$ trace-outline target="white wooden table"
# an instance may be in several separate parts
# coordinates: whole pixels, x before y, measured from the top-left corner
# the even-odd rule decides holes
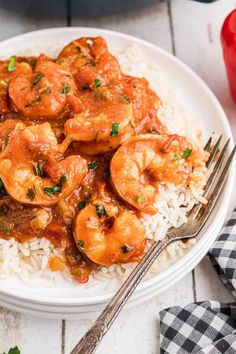
[[[41,28],[60,26],[94,26],[125,32],[148,40],[173,53],[197,72],[206,82],[217,96],[228,116],[236,137],[236,106],[231,100],[228,92],[219,39],[219,33],[223,20],[230,11],[236,7],[236,0],[221,0],[210,5],[195,3],[188,0],[170,0],[128,13],[89,19],[79,18],[80,10],[77,0],[72,0],[10,1],[1,0],[0,5],[0,40],[20,33]],[[159,345],[158,314],[161,309],[176,304],[182,305],[197,300],[211,299],[223,301],[233,301],[232,297],[223,286],[206,258],[194,270],[166,292],[139,306],[123,311],[103,341],[97,352],[101,354],[152,354],[159,352]],[[48,320],[35,318],[0,309],[0,353],[18,344],[22,354],[67,354],[86,330],[92,323],[91,319],[72,321]],[[231,205],[236,204],[236,196]]]

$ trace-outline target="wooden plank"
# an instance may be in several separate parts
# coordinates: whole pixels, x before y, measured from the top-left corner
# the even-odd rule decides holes
[[[98,354],[111,354],[129,353],[156,354],[159,347],[159,311],[164,308],[178,304],[186,304],[193,301],[192,282],[191,272],[176,284],[163,293],[144,303],[122,311],[105,337],[97,351]],[[91,325],[94,319],[83,319],[85,320],[71,321],[66,321],[66,338],[65,353],[69,353],[85,332]]]
[[[226,289],[207,257],[206,256],[195,270],[196,289],[197,301],[209,300],[209,299],[218,301],[223,302],[231,302],[236,300],[231,293]]]
[[[0,353],[4,352],[8,352],[9,348],[16,345],[21,349],[21,353],[28,354],[32,353],[36,354],[49,353],[61,353],[61,321],[57,320],[46,320],[23,315],[1,308],[0,315]]]
[[[179,58],[185,62],[198,73],[209,86],[217,97],[228,115],[230,122],[235,134],[236,134],[236,113],[235,106],[230,97],[221,50],[220,39],[220,29],[227,14],[235,8],[236,0],[220,1],[208,5],[196,3],[185,0],[175,0],[171,2],[171,9],[175,42],[176,54]],[[208,260],[205,258],[195,270],[195,282],[196,300],[214,299],[221,301],[232,301],[233,297],[224,287]],[[235,205],[235,198],[230,206]]]
[[[36,1],[26,0],[22,3],[23,1],[15,0],[10,1],[6,0],[1,1],[0,18],[0,40],[25,32],[49,27],[67,26],[67,0],[57,0],[56,2],[53,0],[44,0]]]
[[[71,0],[71,12],[72,16],[71,21],[71,26],[86,26],[102,28],[118,31],[133,35],[148,40],[169,51],[172,51],[172,44],[169,23],[168,8],[166,3],[154,4],[141,9],[137,9],[124,13],[119,13],[109,16],[92,17],[92,18],[79,17],[81,10],[81,3],[76,0]]]
[[[210,87],[217,97],[228,115],[231,123],[235,130],[236,118],[235,106],[232,102],[229,93],[224,65],[223,60],[220,41],[220,32],[223,22],[227,15],[236,7],[236,0],[218,1],[211,4],[203,4],[185,0],[173,0],[171,4],[172,15],[176,50],[177,57],[181,59],[197,72]]]
[[[6,351],[13,346],[18,345],[22,353],[27,354],[32,353],[36,354],[49,353],[61,353],[61,343],[62,321],[58,320],[45,320],[19,314],[4,309],[0,309],[0,353]],[[67,0],[61,0],[48,0],[34,1],[26,0],[23,5],[21,1],[13,0],[11,1],[1,1],[0,20],[0,39],[4,39],[27,31],[36,30],[41,28],[63,26],[67,26]]]

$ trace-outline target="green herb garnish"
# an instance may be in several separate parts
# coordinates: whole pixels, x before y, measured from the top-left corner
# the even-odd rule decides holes
[[[177,154],[174,154],[173,158],[172,159],[173,162],[177,161],[179,158]]]
[[[94,170],[99,166],[99,162],[98,161],[94,161],[90,163],[88,163],[88,169],[90,170]]]
[[[121,247],[121,248],[123,252],[123,253],[127,253],[135,249],[134,248],[133,246],[130,246],[126,244],[125,245]]]
[[[44,75],[40,73],[36,74],[36,75],[33,80],[32,82],[33,84],[34,85],[38,83]]]
[[[48,197],[52,198],[56,193],[60,193],[61,191],[61,189],[63,185],[68,179],[68,175],[66,173],[60,177],[60,180],[59,185],[55,185],[52,187],[46,187],[44,188],[44,192]]]
[[[61,186],[57,185],[54,185],[52,188],[53,194],[55,195],[57,193],[61,192]]]
[[[29,188],[26,194],[27,196],[30,200],[34,200],[36,194],[36,190],[34,185],[32,188]]]
[[[61,187],[57,185],[54,185],[51,189],[50,187],[46,187],[44,188],[44,192],[48,197],[52,198],[56,193],[60,193],[61,191]]]
[[[139,196],[138,195],[135,199],[135,202],[139,204],[142,202],[142,198]]]
[[[83,200],[78,203],[78,207],[80,210],[84,209],[87,203],[85,203],[87,202]]]
[[[182,158],[186,159],[187,158],[191,155],[192,151],[192,149],[190,149],[187,147],[184,152],[182,156]]]
[[[16,346],[12,348],[10,348],[10,351],[9,349],[8,354],[20,354],[20,351],[18,347]],[[2,353],[5,354],[7,353]]]
[[[102,205],[95,205],[96,211],[97,214],[99,218],[100,218],[106,215],[106,211],[104,206]]]
[[[6,135],[4,139],[5,145],[6,147],[9,141],[9,137],[10,138],[8,134],[7,137]]]
[[[93,85],[94,88],[97,88],[101,86],[101,81],[97,78],[96,78]]]
[[[60,178],[60,187],[62,187],[66,181],[68,181],[69,178],[67,173],[63,174]]]
[[[12,72],[16,70],[16,58],[15,56],[11,56],[9,59],[8,70],[8,72]]]
[[[110,135],[111,136],[116,137],[118,135],[119,127],[120,123],[113,123],[112,125],[112,129]]]
[[[32,58],[31,57],[28,61],[28,63],[34,70],[34,68],[36,64],[36,59]]]
[[[43,178],[44,176],[43,168],[43,164],[42,162],[38,162],[37,165],[33,166],[34,172],[37,176],[39,176]]]
[[[42,99],[42,97],[40,96],[36,96],[36,98],[32,100],[29,104],[25,105],[25,109],[26,108],[37,105],[38,103],[39,105],[39,103]]]
[[[84,252],[84,241],[80,240],[76,243],[76,244],[79,251]]]
[[[71,87],[69,86],[65,86],[63,89],[59,90],[60,93],[65,94],[66,94],[70,91]]]

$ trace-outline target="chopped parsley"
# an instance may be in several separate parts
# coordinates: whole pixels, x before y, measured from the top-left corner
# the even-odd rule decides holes
[[[38,176],[39,176],[43,178],[44,176],[43,168],[43,164],[42,162],[38,162],[37,165],[34,166],[34,173]]]
[[[176,154],[175,153],[172,159],[173,162],[177,161],[179,158],[180,157]]]
[[[101,82],[97,77],[94,81],[93,86],[95,88],[97,88],[101,86]]]
[[[148,129],[148,133],[153,134],[160,134],[160,132],[153,128],[149,128],[151,129]]]
[[[27,196],[31,201],[34,200],[36,194],[36,190],[34,185],[32,188],[29,188],[26,194]]]
[[[55,185],[52,187],[46,187],[44,188],[44,192],[48,197],[52,198],[56,193],[60,193],[61,191],[61,189],[63,185],[68,179],[68,175],[66,173],[60,177],[60,180],[59,185]]]
[[[5,145],[6,147],[9,141],[9,137],[10,139],[9,135],[6,135],[4,139]]]
[[[134,248],[133,246],[130,246],[126,244],[125,245],[121,247],[121,248],[123,252],[123,253],[127,253],[135,249]]]
[[[42,99],[42,97],[40,96],[36,96],[36,98],[32,100],[29,104],[25,105],[25,109],[26,108],[37,105],[38,103],[39,105],[39,103]]]
[[[192,149],[190,149],[187,147],[184,152],[182,156],[182,158],[186,159],[187,158],[191,155],[192,151]]]
[[[69,86],[65,86],[63,89],[59,90],[60,93],[65,94],[66,94],[70,91],[71,87]]]
[[[80,240],[76,243],[76,244],[79,251],[84,252],[84,241]]]
[[[90,163],[88,163],[88,169],[90,170],[94,170],[99,166],[99,162],[98,161],[94,161]]]
[[[138,195],[135,199],[135,202],[139,204],[142,202],[142,198],[139,196]]]
[[[115,137],[118,135],[119,127],[120,123],[113,123],[112,125],[112,129],[110,135],[110,136]]]
[[[28,61],[28,63],[33,69],[35,67],[36,63],[36,59],[32,58],[31,57]]]
[[[44,189],[44,193],[50,198],[52,198],[56,193],[60,193],[61,191],[61,187],[59,185],[55,185],[51,188],[52,187],[45,187]]]
[[[85,200],[83,200],[78,203],[78,208],[81,210],[85,208],[86,204],[87,204]]]
[[[40,73],[36,74],[36,75],[33,80],[32,82],[33,84],[34,85],[38,83],[44,75]]]
[[[60,187],[62,187],[66,181],[68,181],[69,178],[67,173],[63,174],[60,178]]]
[[[96,211],[97,214],[99,218],[100,218],[106,215],[106,211],[104,206],[102,205],[95,205]]]
[[[18,347],[16,346],[12,348],[10,348],[10,351],[9,349],[8,354],[20,354],[20,351]],[[7,353],[2,353],[5,354]]]
[[[16,70],[16,58],[15,56],[11,56],[9,59],[8,68],[7,67],[8,71],[8,72],[12,72]]]

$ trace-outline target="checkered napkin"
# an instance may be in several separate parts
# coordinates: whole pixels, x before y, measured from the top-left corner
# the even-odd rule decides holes
[[[206,301],[190,304],[184,307],[176,306],[166,309],[160,312],[160,328],[161,332],[160,345],[160,354],[193,354],[197,353],[202,354],[221,354],[225,353],[230,354],[236,354],[236,303],[226,304],[222,304],[216,301]],[[210,259],[212,263],[223,282],[236,298],[236,208],[231,214],[229,219],[225,223],[221,233],[214,244],[209,253]]]

